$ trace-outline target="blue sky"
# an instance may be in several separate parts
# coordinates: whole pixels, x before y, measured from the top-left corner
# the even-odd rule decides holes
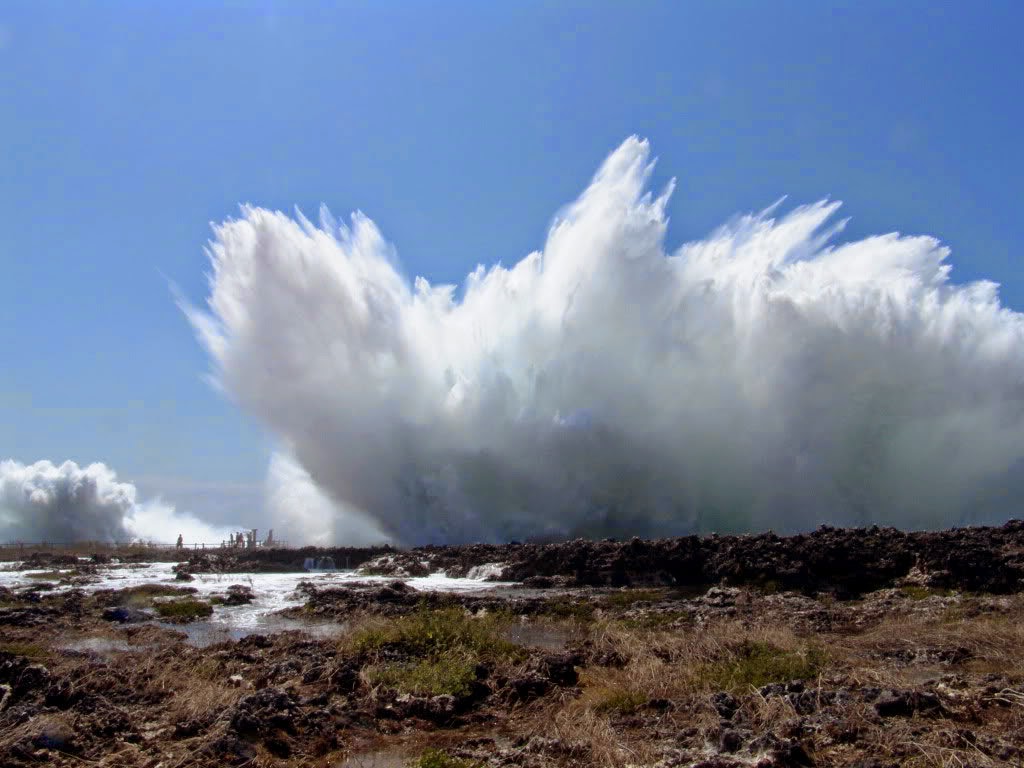
[[[955,279],[993,278],[1009,306],[1024,310],[1024,281],[1017,262],[1024,229],[1020,212],[1021,144],[1022,5],[1011,3],[535,3],[357,3],[39,2],[6,2],[0,9],[0,317],[8,343],[0,377],[0,458],[105,461],[145,490],[213,515],[257,502],[272,441],[203,380],[208,363],[168,290],[168,279],[195,301],[204,297],[208,224],[234,214],[240,202],[311,213],[324,201],[339,217],[358,207],[375,220],[397,249],[407,274],[457,282],[478,263],[513,262],[540,246],[553,214],[580,191],[606,154],[633,132],[651,139],[660,178],[680,177],[671,208],[670,245],[700,237],[735,213],[759,209],[785,194],[794,204],[829,196],[845,201],[851,237],[894,230],[935,235],[952,247]]]

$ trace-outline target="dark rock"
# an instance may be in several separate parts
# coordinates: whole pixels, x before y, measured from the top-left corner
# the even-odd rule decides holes
[[[46,723],[33,738],[34,747],[55,750],[66,753],[75,754],[81,752],[81,747],[77,740],[74,731],[66,723]]]
[[[217,764],[235,766],[242,766],[252,762],[257,754],[255,746],[230,733],[226,733],[213,741],[202,750],[204,754],[208,755]]]
[[[576,666],[581,661],[577,655],[569,653],[552,654],[542,657],[538,666],[538,672],[557,686],[569,687],[577,685],[578,680]]]
[[[522,703],[531,701],[544,695],[551,687],[550,680],[536,673],[528,673],[520,677],[510,680],[506,684],[504,692],[504,699],[514,703]]]
[[[229,606],[245,605],[251,603],[254,598],[253,590],[247,586],[239,584],[232,584],[228,588],[222,605]]]
[[[547,576],[528,576],[520,583],[525,587],[539,589],[546,589],[554,587],[556,583],[554,578]]]
[[[874,704],[875,709],[878,715],[884,717],[909,717],[915,714],[934,715],[941,713],[943,707],[936,694],[929,692],[921,692],[901,690],[890,690],[882,693]]]
[[[727,720],[731,720],[738,709],[740,705],[736,698],[731,694],[725,691],[719,691],[711,696],[711,703],[721,718]]]
[[[720,751],[728,753],[735,753],[740,749],[743,743],[743,737],[736,731],[731,729],[727,729],[722,731],[719,737],[719,747]]]
[[[290,694],[279,688],[266,688],[240,700],[231,713],[229,720],[231,730],[243,737],[252,738],[265,736],[279,730],[291,734],[295,733],[295,718],[297,711],[297,702]]]
[[[144,610],[125,606],[117,606],[104,609],[102,613],[102,618],[108,621],[129,624],[141,623],[153,620],[153,616]]]
[[[772,751],[772,756],[774,764],[780,768],[797,768],[811,766],[815,764],[803,746],[798,742],[791,739],[783,742]]]
[[[337,664],[330,669],[328,673],[328,678],[331,688],[343,693],[349,693],[353,691],[358,687],[360,678],[360,668],[358,664],[351,660],[346,660]]]

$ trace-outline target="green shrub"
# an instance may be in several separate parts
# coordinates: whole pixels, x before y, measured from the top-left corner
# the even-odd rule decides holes
[[[210,616],[214,610],[208,602],[191,599],[183,599],[166,602],[156,603],[155,608],[157,613],[163,618],[181,622],[185,622]]]

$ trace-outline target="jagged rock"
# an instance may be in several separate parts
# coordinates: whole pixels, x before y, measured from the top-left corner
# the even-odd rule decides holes
[[[720,734],[718,743],[720,751],[728,753],[735,753],[740,749],[743,743],[743,738],[741,734],[735,730],[731,729],[725,729]]]
[[[935,715],[940,714],[943,708],[938,696],[931,692],[924,692],[901,690],[890,690],[882,693],[874,704],[875,709],[879,716],[886,717],[909,717],[915,714]]]
[[[733,695],[725,691],[719,691],[711,696],[711,701],[712,705],[721,717],[726,720],[731,720],[740,706],[739,702]]]
[[[117,606],[104,609],[102,613],[102,618],[107,621],[116,622],[124,624],[133,624],[147,622],[153,620],[153,616],[144,610],[125,606]]]
[[[239,584],[233,584],[228,587],[223,601],[223,605],[228,606],[235,606],[248,604],[253,601],[254,595],[251,587]]]
[[[577,685],[578,675],[576,667],[582,660],[575,654],[569,653],[551,654],[542,657],[537,666],[537,672],[557,686],[569,687]]]
[[[231,730],[239,735],[250,738],[262,737],[279,730],[292,735],[295,731],[295,717],[297,709],[297,702],[290,694],[279,688],[266,688],[240,700],[231,713],[229,720]]]

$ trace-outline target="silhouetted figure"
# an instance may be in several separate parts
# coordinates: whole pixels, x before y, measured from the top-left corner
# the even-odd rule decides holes
[[[177,538],[176,547],[178,549],[182,549],[184,545],[183,542],[183,537],[180,533]]]

